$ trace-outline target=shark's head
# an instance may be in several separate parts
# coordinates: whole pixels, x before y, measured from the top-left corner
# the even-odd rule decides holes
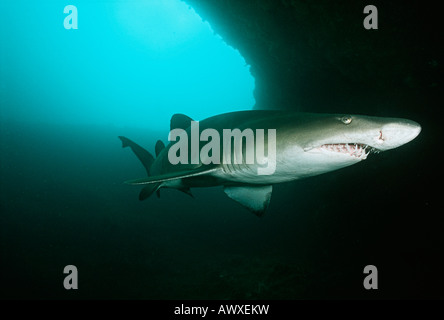
[[[364,151],[366,155],[370,150],[377,151],[384,151],[396,148],[409,142],[415,138],[420,133],[421,129],[419,124],[411,120],[396,118],[387,118],[373,117],[358,115],[335,115],[331,116],[323,116],[308,123],[307,126],[310,127],[311,137],[305,139],[304,151],[326,150],[330,151],[343,153],[346,155],[357,156],[357,152],[347,150],[357,149]],[[363,156],[364,152],[358,152]]]
[[[399,147],[413,140],[421,131],[420,125],[413,121],[405,119],[372,117],[359,115],[319,115],[313,114],[300,124],[299,129],[291,135],[297,143],[288,149],[290,155],[297,155],[297,161],[312,175],[330,171],[356,163],[367,158],[370,153],[385,151]]]

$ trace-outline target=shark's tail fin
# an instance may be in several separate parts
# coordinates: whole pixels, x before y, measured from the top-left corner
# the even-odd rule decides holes
[[[130,147],[134,153],[138,158],[141,162],[145,168],[148,176],[150,175],[150,168],[154,161],[154,157],[146,150],[131,140],[125,137],[121,136],[119,136],[119,138],[122,142],[122,146],[123,148],[128,147]]]
[[[150,169],[154,161],[154,157],[146,150],[131,140],[123,136],[119,136],[119,138],[122,142],[122,148],[130,147],[134,153],[142,163],[146,170],[148,176],[150,176]],[[151,196],[154,193],[156,193],[157,197],[160,197],[160,190],[162,183],[163,179],[156,179],[156,177],[149,178],[137,179],[143,182],[138,184],[145,184],[139,195],[139,200],[144,200]],[[157,157],[161,153],[165,146],[160,139],[156,144],[155,148]],[[183,187],[177,189],[193,197],[189,187]]]
[[[119,138],[122,142],[122,148],[130,147],[134,153],[138,158],[141,162],[145,168],[148,176],[150,176],[150,169],[154,161],[154,157],[146,150],[131,140],[123,136],[119,136]],[[155,192],[158,198],[160,194],[161,183],[156,183],[149,185],[145,186],[141,191],[139,195],[139,200],[144,200],[151,196]],[[159,140],[156,145],[156,155],[157,157],[166,146]],[[180,190],[192,196],[189,189]]]

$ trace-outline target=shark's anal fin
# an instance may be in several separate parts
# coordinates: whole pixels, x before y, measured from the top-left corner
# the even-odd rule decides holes
[[[272,185],[266,186],[224,186],[224,192],[232,199],[244,206],[259,217],[263,215],[268,207],[271,198],[272,192]]]

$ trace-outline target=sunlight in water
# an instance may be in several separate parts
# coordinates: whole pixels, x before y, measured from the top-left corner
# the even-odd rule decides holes
[[[75,4],[78,10],[78,30],[64,30],[64,6],[57,1],[26,4],[27,10],[21,11],[24,2],[16,1],[2,5],[0,34],[9,46],[3,51],[1,101],[7,106],[0,115],[5,119],[54,123],[95,124],[108,124],[121,127],[140,127],[163,130],[168,129],[170,116],[175,113],[184,113],[198,120],[215,114],[252,108],[255,102],[253,96],[254,80],[245,61],[238,51],[228,45],[185,3],[179,0],[99,1],[78,0]]]

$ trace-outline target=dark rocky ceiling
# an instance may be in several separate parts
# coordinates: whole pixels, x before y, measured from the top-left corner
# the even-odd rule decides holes
[[[439,45],[442,41],[442,34],[439,25],[439,12],[433,5],[423,2],[416,3],[379,1],[372,2],[319,0],[315,1],[293,0],[184,0],[197,11],[228,44],[239,50],[251,67],[251,71],[256,80],[256,108],[281,108],[320,112],[344,112],[402,116],[414,113],[428,103],[430,111],[436,108],[435,102],[443,85],[442,73],[443,69],[442,50]],[[374,4],[378,9],[379,30],[366,30],[363,26],[364,15],[363,10],[367,4]]]

